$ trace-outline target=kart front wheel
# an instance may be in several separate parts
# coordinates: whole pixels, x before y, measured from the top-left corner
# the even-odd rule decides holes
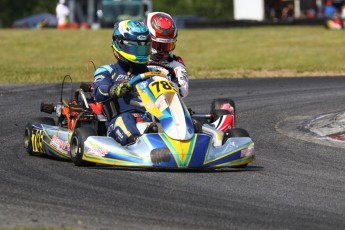
[[[92,128],[86,127],[80,127],[75,130],[71,138],[70,151],[70,156],[73,163],[77,166],[94,166],[95,164],[96,163],[86,161],[81,158],[83,158],[84,150],[84,143],[89,136],[97,136],[97,134]]]
[[[24,138],[24,147],[29,154],[32,155],[37,154],[41,154],[44,152],[43,149],[43,133],[40,134],[36,133],[33,134],[32,124],[43,124],[48,125],[55,126],[56,124],[53,118],[46,117],[42,117],[40,118],[35,118],[28,122],[25,129]],[[33,141],[34,143],[35,146],[33,146]],[[34,139],[33,137],[34,134]]]

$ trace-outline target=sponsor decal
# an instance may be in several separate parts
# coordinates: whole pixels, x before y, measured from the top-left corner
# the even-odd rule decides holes
[[[143,89],[147,88],[148,84],[147,81],[145,81],[140,83],[139,82],[139,87],[141,90],[145,90]]]
[[[171,39],[160,38],[156,38],[156,39],[158,42],[169,43],[171,42]]]
[[[147,36],[145,35],[140,35],[136,37],[138,38],[136,39],[143,41],[143,40],[147,40]]]
[[[179,82],[181,84],[180,80],[181,81],[187,82],[188,81],[187,78],[187,73],[184,69],[180,68],[176,68],[175,71],[176,76],[178,76]]]
[[[116,81],[122,81],[126,80],[126,81],[130,80],[131,77],[127,75],[121,74],[116,77]]]
[[[155,103],[157,107],[160,111],[164,111],[168,106],[167,100],[166,99],[164,95],[162,95],[158,97]]]
[[[151,102],[147,102],[146,105],[148,109],[150,109],[154,108],[154,104]]]
[[[230,141],[229,144],[229,145],[233,147],[238,148],[238,146],[234,141]]]
[[[94,148],[88,148],[86,152],[88,154],[90,154],[98,156],[104,156],[109,153],[108,152],[108,151],[105,150],[100,148],[92,147]]]
[[[124,137],[122,133],[118,128],[115,133],[116,133],[116,134],[120,139],[124,139],[122,138]]]
[[[95,82],[97,82],[102,80],[106,77],[103,75],[97,75],[99,76],[95,76],[94,81]]]
[[[70,144],[61,139],[54,135],[51,140],[50,145],[51,146],[60,152],[66,154],[70,151]]]
[[[248,148],[241,150],[241,156],[239,157],[243,157],[248,156],[246,157],[253,155],[254,153],[254,148],[253,146],[249,146]]]

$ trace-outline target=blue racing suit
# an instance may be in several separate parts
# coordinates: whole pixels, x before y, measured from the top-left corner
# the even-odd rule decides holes
[[[136,126],[136,116],[139,114],[144,114],[146,110],[128,104],[131,99],[139,101],[139,97],[132,93],[125,98],[111,98],[109,95],[109,90],[112,85],[118,85],[123,82],[129,81],[133,77],[139,74],[149,71],[146,65],[137,65],[133,69],[119,60],[117,63],[103,66],[97,68],[94,74],[94,91],[95,101],[103,103],[103,109],[106,113],[107,119],[106,125],[107,129],[107,135],[112,137],[122,145],[125,145],[131,142],[129,137],[141,135]]]

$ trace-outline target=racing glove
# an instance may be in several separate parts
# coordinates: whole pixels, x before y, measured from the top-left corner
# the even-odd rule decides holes
[[[109,88],[109,96],[112,98],[117,98],[124,97],[128,96],[131,90],[131,87],[129,83],[125,82],[123,82],[118,85],[114,85]]]
[[[185,68],[178,66],[179,67],[175,67],[176,78],[177,78],[179,89],[180,94],[182,98],[186,97],[188,94],[189,88],[187,72]]]

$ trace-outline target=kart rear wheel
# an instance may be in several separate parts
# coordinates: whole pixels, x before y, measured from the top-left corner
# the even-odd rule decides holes
[[[235,103],[232,99],[226,98],[217,98],[219,99],[214,99],[211,104],[211,108],[210,113],[212,115],[213,119],[211,119],[211,122],[213,122],[219,118],[219,116],[228,114],[232,114],[234,117],[233,123],[233,127],[235,127],[236,110]],[[225,105],[228,104],[233,108],[233,111],[232,111],[225,109],[224,110],[224,105]],[[229,111],[229,113],[225,112],[228,111]]]
[[[240,128],[235,128],[231,129],[228,129],[224,134],[223,142],[224,142],[231,137],[250,137],[249,133],[244,129]]]
[[[240,128],[232,128],[234,129],[229,129],[226,131],[224,133],[222,144],[224,144],[229,138],[234,137],[250,137],[248,132],[244,129]]]
[[[224,134],[223,141],[223,145],[229,138],[234,137],[250,137],[248,132],[244,129],[240,128],[235,128],[233,129],[228,129]],[[245,165],[234,166],[231,168],[243,168],[247,166],[249,164],[243,164]]]
[[[44,152],[35,152],[33,151],[32,138],[32,124],[42,124],[55,126],[56,124],[53,118],[47,117],[42,117],[40,118],[35,118],[31,120],[31,121],[27,123],[24,135],[24,147],[29,154],[31,155],[40,154]]]
[[[95,164],[96,163],[86,161],[81,158],[83,158],[84,150],[84,143],[89,136],[97,136],[97,134],[92,128],[88,127],[81,127],[76,129],[73,133],[71,138],[70,149],[70,156],[73,163],[77,166],[94,166]]]

